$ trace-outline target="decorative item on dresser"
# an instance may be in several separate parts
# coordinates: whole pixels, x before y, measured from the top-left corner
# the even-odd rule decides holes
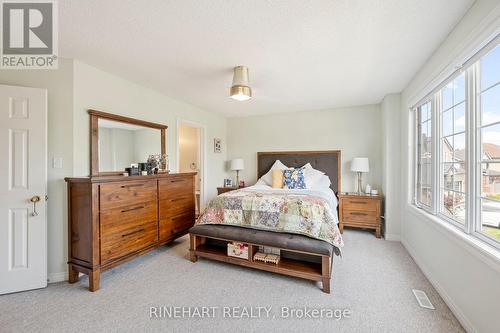
[[[195,173],[164,174],[141,176],[105,176],[99,177],[65,178],[68,185],[68,245],[69,283],[77,282],[79,272],[89,275],[89,290],[94,291],[99,289],[100,273],[186,234],[189,228],[193,226],[195,221],[194,186]]]
[[[372,229],[376,230],[376,237],[381,238],[381,207],[382,197],[379,195],[361,194],[353,193],[344,193],[339,196],[340,201],[339,204],[339,228],[342,233],[345,226]]]

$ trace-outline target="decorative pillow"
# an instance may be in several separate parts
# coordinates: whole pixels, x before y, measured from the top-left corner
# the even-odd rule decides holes
[[[322,175],[320,178],[310,185],[307,182],[307,188],[310,189],[321,189],[328,188],[331,186],[331,182],[329,177],[326,175]]]
[[[278,169],[274,169],[273,171],[272,169],[272,188],[283,188],[283,170]]]
[[[289,168],[280,161],[281,160],[276,160],[275,162],[268,172],[262,176],[259,180],[259,183],[261,180],[264,181],[266,185],[272,186],[273,180],[272,174],[272,170],[276,170],[274,169],[281,170],[287,169]]]
[[[306,187],[304,178],[303,169],[302,168],[299,168],[295,169],[288,169],[283,171],[283,188],[288,189],[306,189]]]
[[[302,167],[305,179],[306,187],[308,189],[327,188],[330,186],[330,182],[328,176],[326,176],[324,172],[313,168],[310,163],[308,163]]]

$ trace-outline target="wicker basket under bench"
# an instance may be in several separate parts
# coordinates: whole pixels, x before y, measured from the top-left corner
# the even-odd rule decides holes
[[[322,290],[326,293],[330,293],[330,284],[334,247],[326,242],[310,238],[305,236],[271,232],[224,225],[198,225],[190,229],[190,257],[192,262],[195,262],[201,257],[238,265],[316,281],[322,281]],[[280,249],[281,257],[278,264],[258,262],[253,260],[254,254],[258,251],[259,246],[270,247]],[[247,244],[249,256],[248,260],[227,255],[227,244],[231,242],[239,242]]]

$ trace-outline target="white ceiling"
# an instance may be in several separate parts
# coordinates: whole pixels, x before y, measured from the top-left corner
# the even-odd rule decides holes
[[[470,7],[474,0],[297,0],[278,1],[268,0],[179,0],[175,1],[155,0],[59,0],[60,56],[75,58],[204,109],[230,116],[241,116],[268,113],[322,109],[347,106],[379,103],[385,94],[401,91]],[[254,96],[250,101],[238,102],[229,98],[228,93],[232,78],[232,68],[237,65],[245,65],[250,67],[250,81]]]

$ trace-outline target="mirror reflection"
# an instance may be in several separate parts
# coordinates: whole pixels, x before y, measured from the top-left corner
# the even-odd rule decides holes
[[[125,171],[126,168],[130,168],[132,165],[136,166],[142,163],[147,163],[150,155],[161,155],[161,131],[158,129],[146,127],[105,119],[98,119],[98,126],[99,172],[120,171]]]

